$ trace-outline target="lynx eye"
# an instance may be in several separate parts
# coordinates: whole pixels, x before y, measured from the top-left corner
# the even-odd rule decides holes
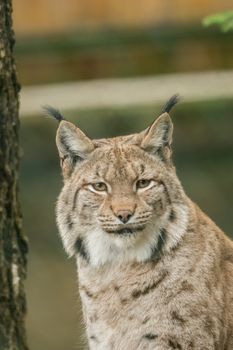
[[[98,182],[100,183],[95,183],[91,184],[91,185],[95,191],[103,192],[105,191],[106,193],[107,189],[107,185],[103,182]]]
[[[138,180],[136,183],[136,188],[138,189],[142,189],[148,187],[151,183],[153,181],[146,179],[140,179],[142,180]]]

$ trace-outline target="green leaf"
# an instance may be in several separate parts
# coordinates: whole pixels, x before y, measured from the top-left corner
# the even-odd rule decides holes
[[[216,25],[224,32],[226,32],[233,29],[233,11],[229,11],[221,13],[213,14],[204,18],[202,22],[205,27],[207,27],[211,25]]]

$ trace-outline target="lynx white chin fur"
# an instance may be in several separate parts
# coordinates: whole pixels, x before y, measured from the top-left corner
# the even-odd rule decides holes
[[[81,130],[71,123],[63,120],[61,115],[52,109],[48,110],[60,121],[56,139],[65,183],[57,202],[57,222],[64,246],[69,256],[75,256],[77,260],[80,292],[89,350],[166,350],[171,349],[194,350],[233,350],[233,244],[215,224],[187,197],[177,177],[171,158],[171,149],[173,126],[168,113],[177,100],[173,97],[166,105],[162,113],[149,128],[137,134],[109,139],[91,140]]]

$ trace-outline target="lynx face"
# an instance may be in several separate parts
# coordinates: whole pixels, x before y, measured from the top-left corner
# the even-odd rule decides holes
[[[110,139],[92,141],[70,122],[62,121],[59,127],[57,135],[57,144],[60,155],[65,184],[57,203],[57,221],[64,245],[69,255],[79,254],[88,262],[94,266],[98,266],[107,262],[125,260],[145,261],[160,250],[166,240],[168,246],[176,243],[180,236],[187,220],[186,210],[180,204],[183,193],[170,159],[170,147],[172,136],[172,124],[168,114],[164,113],[148,129],[138,134]],[[179,230],[175,225],[179,218]]]

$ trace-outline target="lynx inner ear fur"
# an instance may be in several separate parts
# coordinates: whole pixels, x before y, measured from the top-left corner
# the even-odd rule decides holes
[[[159,152],[164,150],[167,146],[169,149],[172,142],[173,126],[173,125],[170,117],[168,113],[164,113],[158,117],[150,127],[146,130],[140,146],[146,151],[154,154],[159,151]]]
[[[77,127],[73,124],[64,120],[60,122],[57,132],[56,138],[56,142],[59,153],[61,160],[61,164],[63,171],[63,175],[66,177],[70,175],[72,171],[75,164],[79,161],[81,161],[87,158],[89,153],[90,153],[94,150],[94,146],[91,140]]]

